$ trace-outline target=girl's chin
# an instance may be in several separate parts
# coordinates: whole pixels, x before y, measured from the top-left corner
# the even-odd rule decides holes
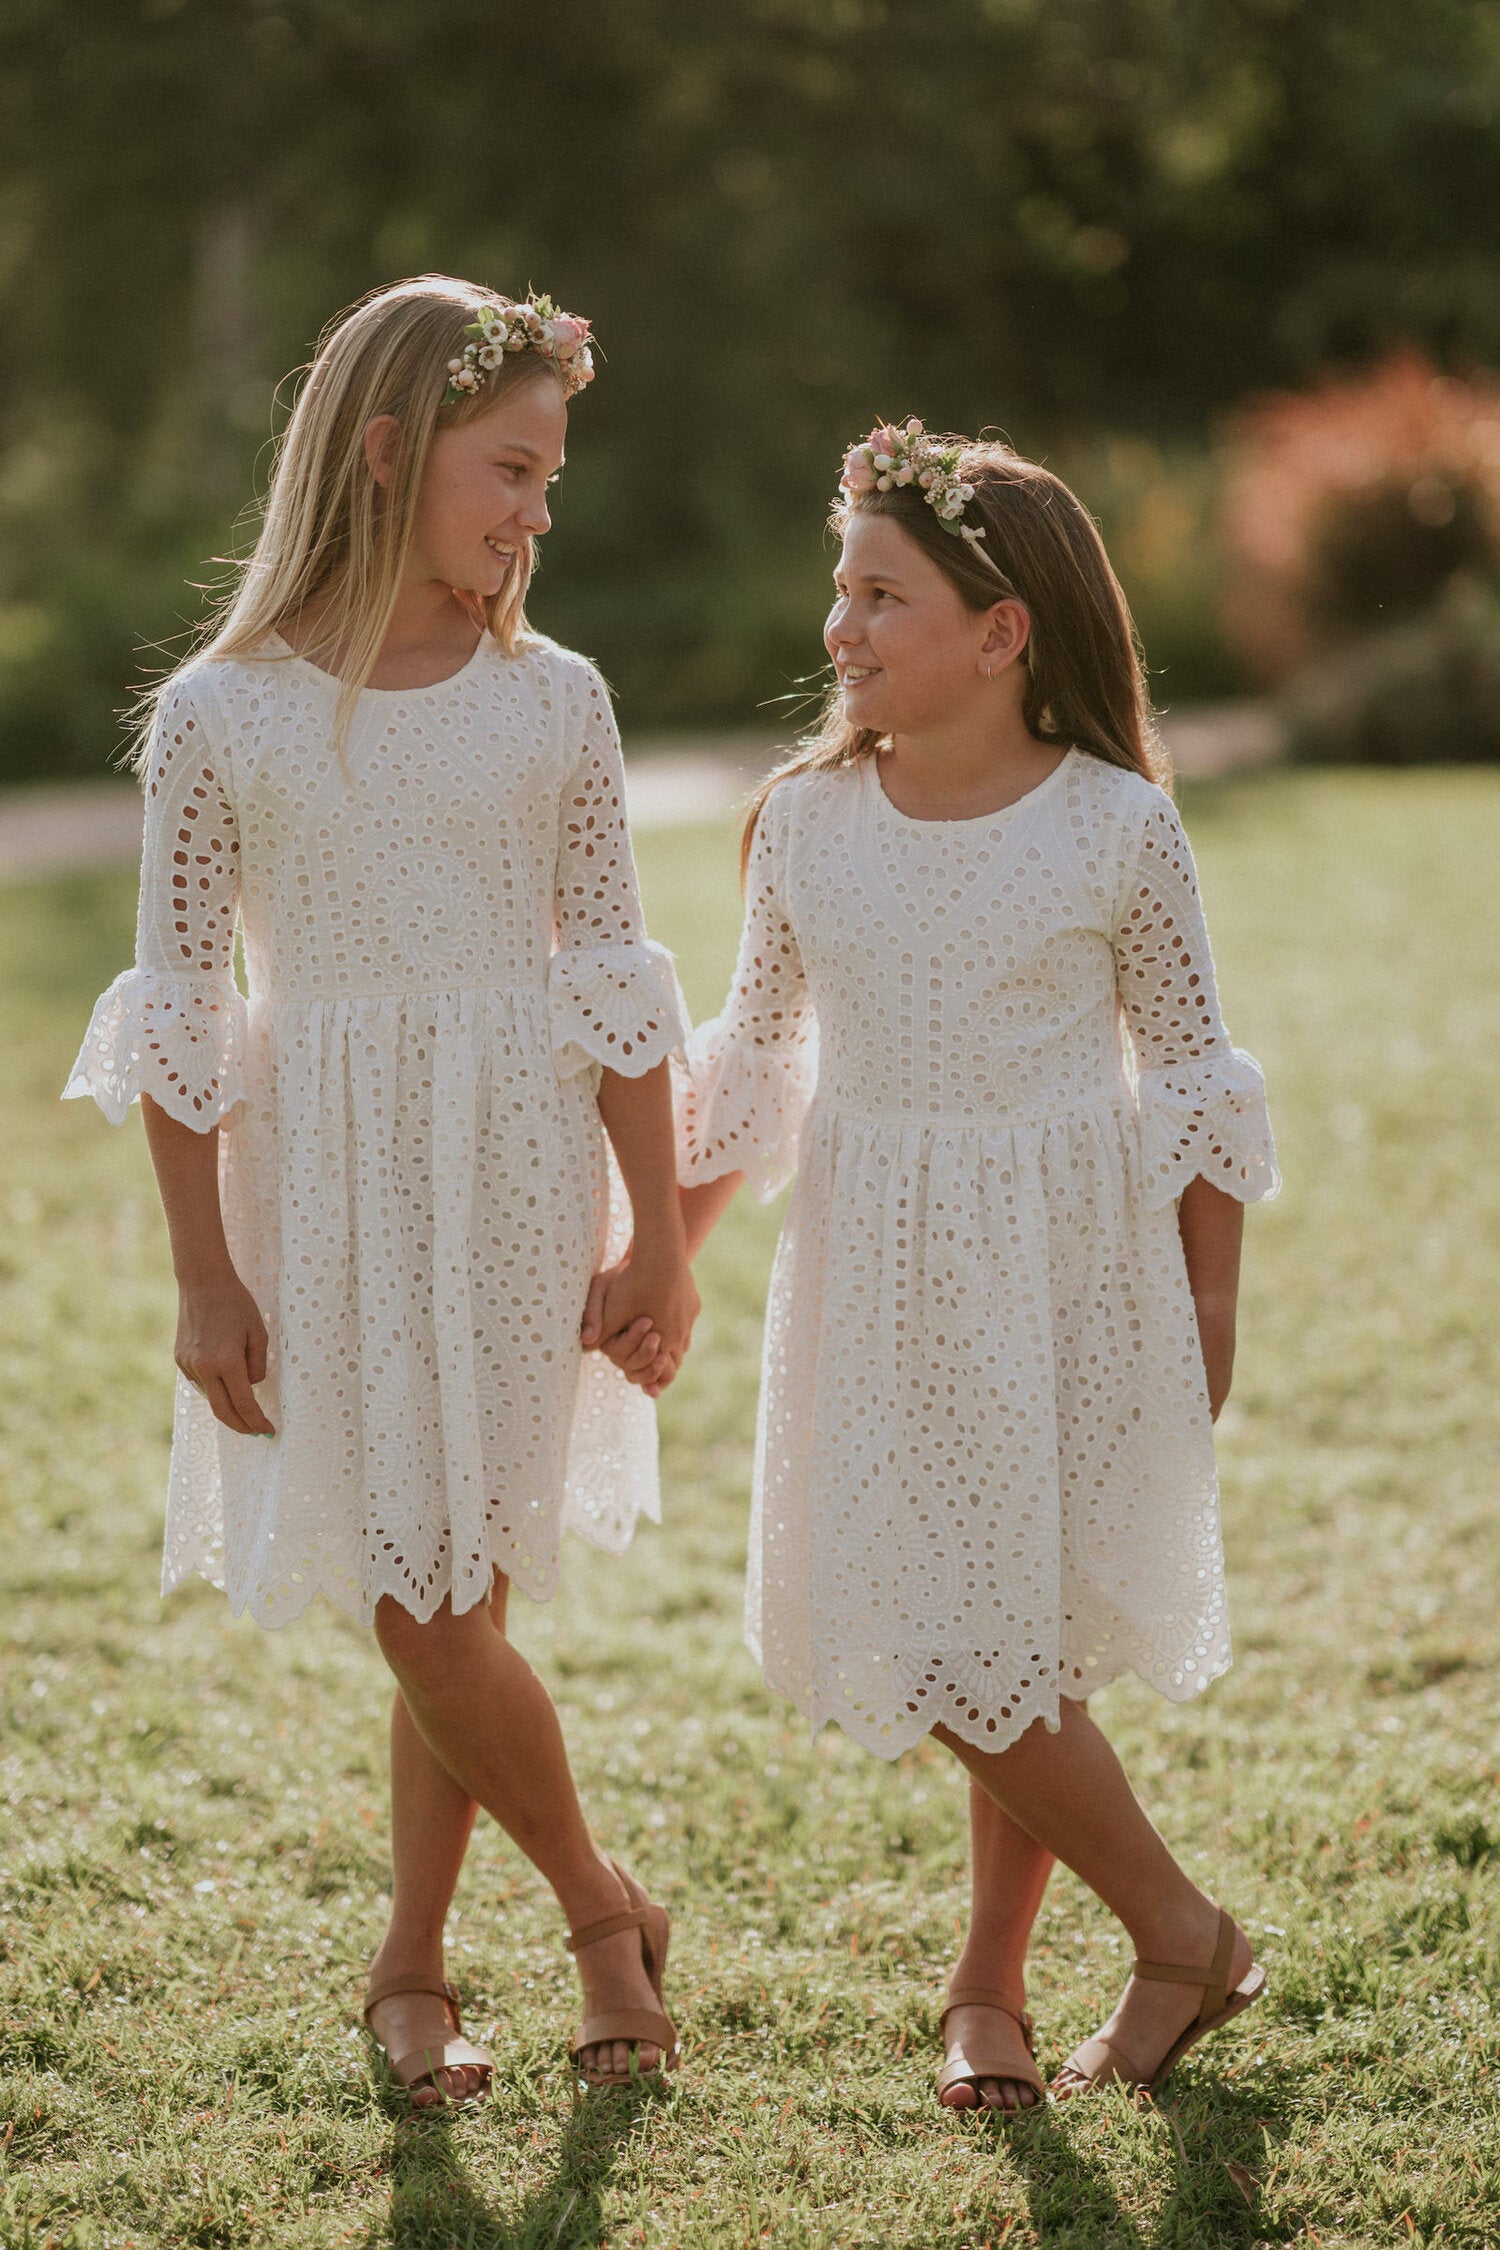
[[[884,730],[888,723],[883,715],[884,700],[879,694],[871,695],[863,682],[851,687],[846,685],[841,689],[844,717],[860,727]]]

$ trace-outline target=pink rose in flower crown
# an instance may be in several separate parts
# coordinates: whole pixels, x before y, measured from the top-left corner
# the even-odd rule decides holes
[[[571,360],[585,340],[587,333],[587,324],[570,315],[557,315],[544,324],[554,353],[561,361]]]
[[[874,488],[876,480],[875,472],[870,460],[867,447],[859,445],[850,449],[844,459],[841,481],[842,488],[852,496],[868,492]]]

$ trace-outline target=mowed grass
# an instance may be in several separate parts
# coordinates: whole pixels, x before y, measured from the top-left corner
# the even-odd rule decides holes
[[[1240,1372],[1221,1442],[1238,1662],[1203,1701],[1177,1709],[1123,1682],[1098,1707],[1169,1839],[1251,1928],[1271,1970],[1270,1998],[1235,2031],[1198,2049],[1154,2111],[1104,2098],[1006,2132],[945,2117],[931,2099],[937,2009],[966,1906],[964,1793],[950,1760],[929,1745],[892,1768],[804,1725],[765,1693],[738,1637],[759,1317],[777,1214],[737,1207],[702,1266],[707,1309],[694,1361],[662,1407],[667,1521],[620,1564],[575,1547],[555,1605],[518,1604],[517,1633],[554,1686],[597,1826],[675,1909],[672,1987],[687,2057],[669,2096],[576,2098],[562,2054],[575,1994],[549,1897],[493,1827],[480,1829],[453,1920],[453,1972],[498,2063],[494,2104],[436,2123],[403,2116],[353,2025],[386,1880],[383,1669],[366,1633],[324,1608],[277,1636],[234,1621],[208,1587],[157,1600],[173,1293],[141,1136],[55,1099],[95,993],[128,956],[134,887],[126,878],[17,886],[0,895],[5,1103],[0,1934],[0,2243],[64,2246],[400,2245],[402,2250],[644,2245],[1138,2250],[1280,2243],[1486,2245],[1500,2240],[1497,1627],[1496,1109],[1500,1066],[1492,890],[1500,775],[1274,776],[1188,795],[1234,1033],[1268,1069],[1288,1188],[1250,1221]],[[677,948],[696,1010],[718,1004],[738,920],[729,828],[641,839],[653,928]],[[1031,1995],[1048,2064],[1111,2006],[1129,1951],[1089,1896],[1059,1874],[1038,1933]]]

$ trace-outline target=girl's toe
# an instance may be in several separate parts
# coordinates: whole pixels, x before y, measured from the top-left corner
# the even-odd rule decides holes
[[[940,2096],[941,2104],[950,2108],[960,2110],[971,2110],[979,2098],[974,2087],[968,2083],[961,2082],[946,2089]]]

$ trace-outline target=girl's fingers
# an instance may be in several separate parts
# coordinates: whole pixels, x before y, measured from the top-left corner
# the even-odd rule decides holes
[[[651,1370],[662,1355],[661,1339],[655,1331],[648,1329],[628,1357],[617,1362],[625,1373],[633,1378],[638,1378]]]
[[[606,1340],[602,1346],[606,1356],[618,1367],[626,1369],[628,1364],[647,1343],[651,1343],[653,1352],[660,1350],[660,1344],[648,1315],[640,1316],[634,1323]]]
[[[602,1272],[594,1276],[590,1284],[581,1329],[581,1343],[586,1350],[596,1348],[601,1341],[607,1278]]]
[[[225,1382],[221,1376],[206,1376],[197,1382],[216,1418],[233,1432],[246,1435],[252,1434],[235,1405]]]
[[[198,1376],[184,1369],[187,1379],[202,1391],[217,1419],[237,1434],[252,1435],[274,1435],[274,1429],[255,1397],[246,1366],[205,1370]]]
[[[268,1338],[263,1328],[252,1332],[247,1339],[246,1361],[248,1378],[251,1384],[257,1384],[265,1380],[267,1370]]]

